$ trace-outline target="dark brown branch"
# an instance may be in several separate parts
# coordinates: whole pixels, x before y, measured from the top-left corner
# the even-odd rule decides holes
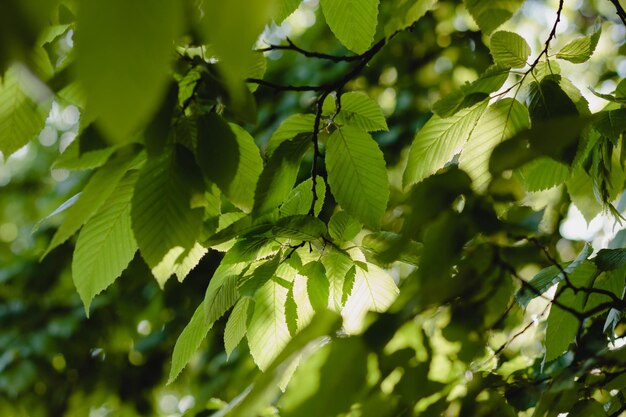
[[[335,63],[344,62],[352,62],[359,61],[362,57],[362,55],[343,56],[331,55],[312,51],[308,51],[301,48],[296,45],[288,38],[286,38],[288,45],[269,45],[268,47],[255,50],[258,52],[265,52],[281,50],[286,51],[292,51],[304,56],[308,58],[314,58],[318,59],[327,60]]]
[[[537,248],[541,249],[544,254],[550,263],[557,267],[565,282],[563,289],[570,288],[575,293],[582,292],[588,295],[596,294],[605,296],[609,298],[617,305],[623,305],[624,301],[612,292],[601,288],[583,287],[576,286],[570,279],[569,275],[561,265],[550,253],[547,247],[544,245],[537,239],[533,237],[530,237],[526,239],[533,243]],[[557,298],[561,293],[557,293],[554,298]]]
[[[619,17],[624,25],[626,26],[626,12],[619,2],[619,0],[609,0],[614,6],[616,8],[616,12]]]
[[[261,86],[274,89],[278,91],[293,91],[297,92],[316,91],[322,91],[326,88],[324,85],[316,86],[309,86],[305,85],[301,86],[287,85],[273,83],[269,81],[264,80],[255,78],[247,78],[245,81],[249,83],[253,83]]]

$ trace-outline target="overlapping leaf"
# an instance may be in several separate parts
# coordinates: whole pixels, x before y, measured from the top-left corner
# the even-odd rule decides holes
[[[358,54],[365,52],[371,44],[376,32],[379,0],[321,0],[321,5],[324,15],[329,26],[339,41],[349,49]]]
[[[328,171],[328,180],[332,193],[343,208],[354,217],[370,227],[378,227],[386,210],[389,193],[389,184],[383,155],[375,141],[366,132],[350,126],[345,126],[336,130],[328,140],[326,158],[326,163]]]
[[[175,150],[167,152],[157,159],[150,160],[144,165],[137,183],[132,202],[132,227],[142,256],[150,268],[161,286],[175,272],[179,256],[194,246],[199,235],[203,218],[203,209],[191,207],[192,195],[199,189],[200,172],[193,162],[193,158],[182,147]]]
[[[418,182],[433,174],[453,158],[455,154],[459,152],[472,133],[476,124],[487,106],[487,102],[481,102],[470,108],[465,109],[448,118],[443,119],[437,116],[433,116],[417,133],[411,147],[407,166],[404,175],[403,182],[405,187]]]
[[[27,82],[25,69],[19,66],[12,66],[3,77],[0,83],[0,152],[7,158],[38,135],[45,125],[45,110],[38,109],[36,104],[24,91],[23,83]]]

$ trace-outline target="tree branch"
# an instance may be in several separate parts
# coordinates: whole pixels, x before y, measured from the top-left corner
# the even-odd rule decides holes
[[[616,8],[616,12],[619,17],[624,25],[626,26],[626,12],[619,2],[619,0],[609,0],[614,6]]]
[[[350,62],[359,61],[362,57],[362,55],[343,56],[339,56],[322,53],[311,51],[304,50],[293,43],[290,38],[287,37],[286,40],[288,44],[286,45],[269,45],[268,47],[255,50],[258,52],[266,52],[280,50],[292,51],[304,56],[308,58],[314,58],[318,59],[327,60],[335,63],[344,62]]]

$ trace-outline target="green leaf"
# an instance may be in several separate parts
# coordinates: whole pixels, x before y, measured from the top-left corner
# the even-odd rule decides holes
[[[274,280],[270,279],[257,291],[254,300],[255,302],[254,311],[248,327],[247,336],[249,347],[254,361],[261,370],[265,371],[290,340],[290,335],[285,316],[285,305],[288,289],[282,286]]]
[[[221,117],[214,113],[210,113],[198,121],[198,151],[197,158],[206,176],[218,185],[226,197],[236,206],[247,213],[252,209],[254,202],[254,191],[259,177],[263,168],[263,162],[258,148],[249,133],[239,126],[234,124],[228,125]]]
[[[616,143],[624,132],[626,131],[626,109],[618,109],[603,111],[594,114],[594,119],[593,126],[603,135],[607,137]]]
[[[576,105],[570,96],[562,88],[560,76],[547,76],[538,83],[533,81],[529,86],[528,99],[528,106],[532,122],[541,121],[546,121],[558,117],[576,116],[579,114]]]
[[[327,22],[332,31],[340,42],[350,50],[358,54],[364,53],[372,43],[376,32],[379,0],[321,0],[320,3]]]
[[[298,357],[298,353],[312,342],[324,336],[333,334],[341,327],[341,321],[336,314],[327,311],[316,314],[311,323],[294,336],[284,349],[280,353],[264,373],[259,374],[248,394],[237,398],[214,416],[217,417],[247,417],[258,414],[264,407],[275,401],[280,390],[279,385],[284,376],[285,367]]]
[[[327,309],[329,304],[329,282],[324,265],[319,261],[315,261],[304,265],[300,271],[302,275],[307,276],[307,292],[311,305],[315,311],[319,311]]]
[[[364,236],[362,243],[366,256],[373,254],[373,258],[377,264],[382,265],[389,264],[393,261],[398,260],[412,265],[419,266],[419,264],[423,248],[423,244],[410,240],[405,242],[401,235],[390,232],[381,231]]]
[[[574,204],[580,211],[583,215],[588,224],[590,222],[602,211],[602,205],[595,196],[593,180],[591,178],[582,168],[577,167],[573,172],[570,178],[566,183],[567,189],[571,199]]]
[[[191,359],[215,322],[230,308],[236,303],[238,295],[235,287],[237,276],[244,267],[237,265],[224,266],[220,265],[215,272],[208,286],[204,301],[197,308],[190,321],[177,339],[172,356],[172,363],[167,383],[172,383]]]
[[[524,0],[493,0],[489,1],[479,0],[465,0],[465,4],[469,12],[485,35],[489,35],[514,15],[524,2]]]
[[[573,342],[578,332],[579,322],[575,316],[568,312],[553,304],[550,309],[550,313],[546,322],[546,337],[545,342],[546,350],[544,362],[549,362],[557,358],[568,349],[569,345]],[[582,262],[577,269],[568,274],[570,280],[576,287],[589,287],[596,271],[594,264],[590,262]],[[585,302],[588,296],[583,292],[575,293],[567,287],[558,298],[559,302],[580,312],[584,312]],[[563,287],[564,283],[561,283],[557,289],[557,295]]]
[[[438,2],[437,0],[399,0],[393,3],[394,13],[389,17],[386,25],[385,26],[385,36],[389,37],[398,31],[404,30],[420,19],[429,11],[433,9]]]
[[[480,191],[485,190],[491,178],[489,171],[489,160],[494,148],[501,142],[511,137],[520,131],[529,127],[529,118],[527,108],[514,99],[507,98],[498,101],[488,107],[480,118],[470,136],[461,154],[459,165],[473,180],[473,186]]]
[[[487,98],[489,94],[499,90],[504,84],[509,77],[509,68],[498,65],[492,65],[477,79],[471,83],[467,83],[438,101],[433,106],[433,112],[442,118],[450,117],[463,108],[468,107]]]
[[[340,99],[341,105],[341,109],[335,120],[337,123],[355,126],[367,131],[387,131],[389,130],[384,116],[380,107],[376,102],[365,94],[360,92],[349,92],[341,95]]]
[[[97,146],[103,141],[93,124],[85,128],[81,133],[65,150],[57,159],[53,164],[54,168],[74,170],[84,170],[97,168],[106,163],[111,156],[116,151],[116,147],[105,147]]]
[[[109,199],[105,202],[98,212],[90,219],[82,230],[78,238],[72,261],[72,277],[85,307],[86,313],[89,317],[89,308],[92,298],[113,283],[121,274],[133,258],[138,248],[131,229],[130,205],[135,183],[138,177],[137,171],[132,171],[121,180]]]
[[[66,218],[54,235],[52,240],[42,257],[43,258],[55,248],[64,242],[77,231],[84,224],[91,218],[111,194],[121,179],[128,170],[135,162],[135,155],[129,154],[123,154],[119,157],[113,159],[95,172],[83,190],[75,204],[70,207],[66,213]]]
[[[280,401],[281,416],[287,417],[320,416],[335,416],[349,410],[358,395],[366,385],[367,369],[367,352],[361,340],[357,338],[335,339],[318,350],[299,366],[287,391]]]
[[[272,233],[275,237],[306,241],[312,241],[318,239],[326,233],[326,226],[324,222],[315,217],[306,215],[295,215],[293,216],[285,217],[278,220],[276,224],[272,229]]]
[[[180,255],[194,246],[201,230],[203,215],[203,208],[191,208],[192,196],[200,189],[200,173],[191,156],[185,148],[179,147],[174,150],[164,153],[161,157],[148,161],[140,172],[132,202],[132,227],[142,256],[152,271],[159,284],[163,286],[168,278],[175,273]]]
[[[566,60],[575,63],[583,63],[590,59],[598,43],[601,33],[601,26],[598,25],[597,29],[589,35],[572,40],[561,49],[557,54],[557,58]]]
[[[311,114],[295,114],[290,116],[282,122],[275,132],[273,133],[266,146],[265,152],[270,157],[274,152],[283,142],[291,140],[301,134],[310,133],[306,136],[312,136],[313,129],[314,127],[315,115]]]
[[[325,268],[328,279],[330,283],[330,298],[333,302],[331,306],[333,308],[337,311],[341,310],[345,303],[345,300],[342,301],[344,290],[344,282],[345,282],[350,270],[354,271],[354,263],[348,254],[343,251],[338,249],[330,248],[321,259],[321,261]]]
[[[344,318],[344,326],[349,333],[356,333],[361,329],[363,318],[368,311],[382,312],[386,311],[398,295],[399,291],[392,277],[382,269],[375,265],[367,263],[367,270],[357,265],[352,291],[342,311],[342,315]]]
[[[129,2],[122,0],[111,0],[104,2],[90,2],[80,6],[77,20],[76,53],[77,73],[88,98],[88,109],[97,115],[97,122],[109,138],[118,142],[128,142],[136,131],[147,123],[159,106],[167,88],[174,41],[179,32],[182,21],[181,3],[175,0],[140,0]]]
[[[417,133],[411,146],[407,166],[404,173],[403,182],[405,187],[418,182],[431,175],[440,169],[447,163],[462,149],[487,106],[487,102],[485,101],[460,111],[451,117],[443,119],[434,115]]]
[[[339,211],[334,213],[330,220],[328,225],[329,233],[334,240],[341,241],[348,241],[353,239],[362,229],[362,225],[350,215],[343,211]]]
[[[225,80],[231,97],[235,103],[243,103],[246,99],[247,87],[242,83],[255,59],[252,49],[256,41],[266,25],[270,21],[274,6],[274,0],[242,0],[235,2],[225,2],[218,0],[207,0],[202,3],[203,19],[200,26],[200,30],[206,41],[214,47],[219,60],[218,67],[222,76]]]
[[[278,0],[277,2],[276,9],[273,15],[274,21],[278,24],[280,24],[296,10],[302,1],[303,0]]]
[[[614,270],[622,268],[626,265],[626,249],[601,249],[593,260],[599,270],[606,271]]]
[[[206,336],[213,323],[209,323],[205,318],[205,314],[204,303],[201,303],[194,313],[191,319],[179,336],[175,345],[172,358],[172,363],[167,383],[169,384],[175,380],[179,374],[189,361]]]
[[[312,179],[310,178],[301,183],[292,190],[286,198],[284,203],[280,207],[280,212],[281,216],[306,215],[309,211],[313,200],[312,189]],[[317,176],[316,181],[316,192],[317,198],[314,209],[314,215],[318,216],[322,209],[325,201],[326,189],[326,184],[324,178],[320,176]]]
[[[18,65],[14,65],[8,69],[0,81],[0,150],[5,159],[37,136],[45,126],[47,109],[38,109],[37,105],[27,94],[25,89],[32,81],[28,79],[28,74],[26,69]]]
[[[240,278],[237,286],[239,291],[242,295],[253,296],[256,294],[259,289],[276,275],[277,268],[279,267],[281,259],[280,253],[273,256],[270,260],[261,262],[252,272],[245,275]]]
[[[492,34],[490,41],[490,49],[496,63],[511,68],[521,68],[525,66],[527,60],[531,53],[530,47],[524,38],[517,34],[517,33],[505,31],[499,31]]]
[[[544,157],[532,161],[520,168],[519,173],[527,191],[532,192],[540,191],[548,189],[564,183],[570,178],[570,171],[569,167],[550,158]]]
[[[326,154],[326,164],[328,172],[328,181],[331,191],[343,209],[358,220],[371,227],[378,227],[386,210],[389,193],[389,185],[384,157],[377,144],[368,133],[350,126],[345,126],[334,131],[328,140]]]
[[[253,212],[262,213],[274,210],[284,203],[287,197],[290,193],[296,181],[301,162],[311,143],[307,138],[303,138],[295,137],[297,138],[281,143],[271,155],[258,181],[255,193],[255,200]]]
[[[299,326],[299,322],[300,316],[298,309],[298,304],[296,298],[294,294],[294,290],[295,282],[290,286],[285,305],[285,312],[286,320],[289,332],[292,337],[297,334],[298,328],[304,326]]]
[[[225,351],[228,358],[239,344],[247,332],[247,324],[252,314],[254,307],[251,297],[242,297],[235,305],[229,317],[225,327],[224,338]]]
[[[568,417],[608,417],[608,415],[601,403],[593,399],[587,399],[577,402],[568,414]]]
[[[528,283],[538,292],[542,294],[554,285],[562,281],[564,277],[560,270],[557,266],[553,265],[542,270],[531,279]],[[591,253],[592,249],[591,245],[585,244],[582,251],[578,255],[575,260],[563,266],[563,269],[568,276],[575,272],[587,259]],[[537,297],[536,292],[523,288],[516,294],[516,299],[524,308],[533,298]]]

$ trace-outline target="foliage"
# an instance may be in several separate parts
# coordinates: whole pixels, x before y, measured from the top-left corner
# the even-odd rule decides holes
[[[10,0],[0,20],[0,149],[6,160],[0,170],[4,198],[0,203],[0,390],[0,415],[59,415],[374,416],[589,415],[617,417],[626,410],[624,331],[626,252],[623,232],[604,242],[582,242],[565,233],[573,212],[621,224],[626,176],[626,83],[621,79],[626,13],[617,0],[587,0],[576,11],[564,1],[325,0],[149,1]],[[531,22],[544,10],[549,23]],[[60,130],[62,153],[52,148]]]

